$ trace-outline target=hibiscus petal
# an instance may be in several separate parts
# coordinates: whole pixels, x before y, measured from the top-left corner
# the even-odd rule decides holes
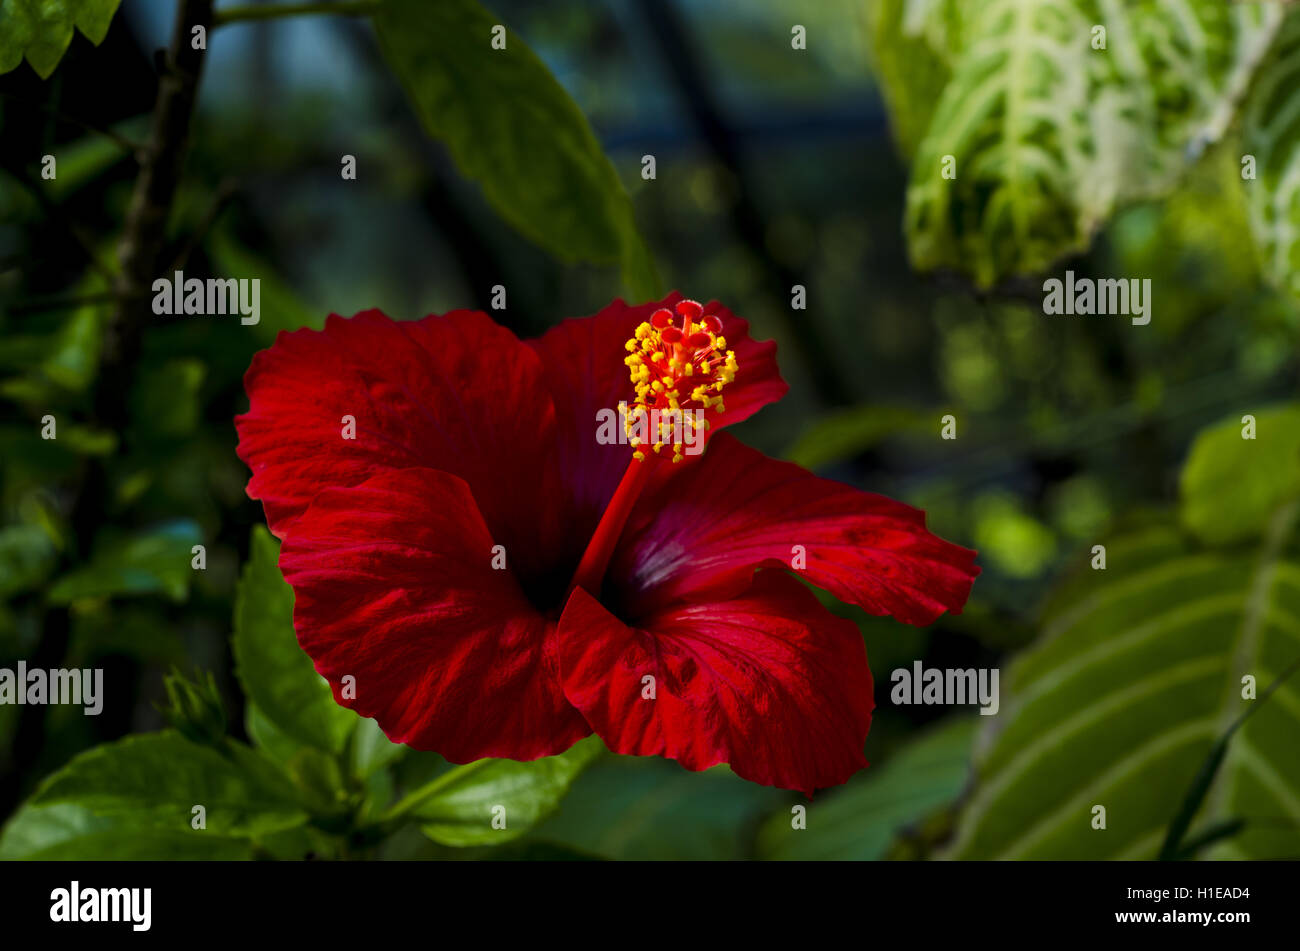
[[[556,510],[558,476],[552,461],[555,414],[536,353],[481,312],[460,311],[415,321],[394,321],[374,309],[347,319],[332,314],[322,332],[308,329],[280,334],[272,348],[257,353],[245,377],[250,412],[236,418],[239,456],[253,469],[247,493],[263,502],[271,531],[283,539],[322,488],[352,486],[386,469],[422,466],[449,471],[467,481],[487,522],[520,562],[546,550],[559,531]],[[343,416],[355,417],[355,439],[343,438]],[[530,472],[528,479],[515,478],[522,467]]]
[[[617,600],[622,616],[637,617],[670,600],[722,598],[743,590],[757,567],[787,567],[839,598],[876,615],[890,615],[908,624],[929,624],[946,610],[959,613],[979,572],[974,551],[946,542],[925,529],[925,513],[897,501],[818,477],[794,464],[773,460],[723,434],[713,441],[700,461],[641,498],[612,561],[608,577],[618,586]],[[801,545],[806,567],[795,566]]]
[[[591,730],[565,698],[558,680],[554,624],[532,607],[509,571],[492,568],[494,542],[467,486],[459,477],[431,469],[389,470],[355,487],[324,490],[300,517],[282,547],[280,565],[295,594],[294,621],[299,641],[342,704],[376,720],[391,740],[438,752],[455,763],[496,756],[525,760],[559,753]],[[344,697],[343,676],[355,676],[355,700]]]
[[[853,623],[830,614],[802,584],[779,572],[760,572],[743,596],[723,602],[678,605],[647,618],[635,628],[625,625],[582,589],[575,590],[558,623],[560,662],[565,693],[614,753],[667,756],[696,771],[725,762],[740,776],[759,783],[808,792],[842,783],[867,763],[862,752],[874,705],[872,680],[861,635]],[[654,687],[654,699],[647,699],[648,684]]]
[[[563,477],[579,508],[574,534],[589,537],[629,462],[632,450],[626,445],[603,445],[596,443],[597,411],[617,408],[620,401],[632,402],[635,395],[624,360],[627,355],[624,345],[638,326],[660,307],[672,307],[683,297],[675,291],[662,301],[632,306],[618,299],[594,316],[566,320],[529,344],[541,357],[557,414],[560,464]],[[748,418],[764,406],[781,398],[788,389],[777,368],[774,341],[757,342],[750,338],[748,323],[713,301],[705,308],[720,317],[729,348],[735,351],[739,368],[736,379],[723,390],[725,413],[708,412],[711,432]]]

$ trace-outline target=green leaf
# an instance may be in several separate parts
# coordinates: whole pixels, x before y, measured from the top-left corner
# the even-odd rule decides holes
[[[48,195],[58,205],[70,200],[75,193],[124,159],[122,143],[97,133],[72,142],[60,143],[57,148],[57,178],[42,182],[42,187],[48,189]],[[137,136],[142,140],[147,133],[147,119],[136,117],[108,127],[128,137]],[[108,254],[101,252],[101,258],[115,259]],[[100,289],[108,289],[106,280]]]
[[[788,860],[873,860],[881,858],[899,833],[955,801],[969,780],[972,744],[979,717],[961,717],[930,730],[884,764],[861,772],[844,786],[807,805],[806,829],[793,829],[789,810],[776,812],[760,829],[757,847],[758,858]]]
[[[989,0],[976,6],[962,26],[962,48],[917,154],[907,200],[907,232],[913,262],[919,269],[948,268],[969,272],[979,286],[989,287],[1010,276],[1042,273],[1062,257],[1087,249],[1094,233],[1121,204],[1165,193],[1192,162],[1223,133],[1283,18],[1280,9],[1271,4],[1226,4],[1218,0],[1144,0],[1097,5],[1091,0]],[[1093,26],[1105,26],[1107,49],[1093,49]],[[947,156],[955,159],[955,177],[942,175]]]
[[[1300,9],[1289,13],[1272,52],[1256,79],[1242,114],[1243,153],[1254,158],[1256,179],[1241,181],[1247,195],[1251,227],[1265,274],[1277,287],[1300,299],[1300,108]]]
[[[1181,519],[1184,525],[1209,545],[1229,544],[1261,535],[1270,516],[1286,501],[1300,494],[1300,406],[1291,405],[1255,411],[1255,439],[1242,439],[1243,425],[1240,415],[1201,432],[1194,441],[1180,479]]]
[[[258,526],[252,532],[249,560],[238,585],[232,642],[237,677],[253,704],[282,733],[300,742],[331,753],[341,752],[348,735],[360,718],[355,713],[337,704],[325,679],[317,673],[309,656],[299,647],[293,625],[293,592],[278,568],[278,544],[264,527]]]
[[[904,431],[915,429],[929,422],[932,417],[924,417],[920,412],[905,408],[883,407],[855,407],[838,411],[819,420],[801,434],[797,440],[785,453],[786,458],[810,469],[850,458],[877,445],[885,439]]]
[[[723,766],[699,773],[687,771],[673,761],[651,757],[609,756],[596,763],[579,779],[554,816],[539,827],[532,838],[608,859],[659,860],[721,860],[750,858],[748,843],[756,820],[787,799],[784,792],[741,780]]]
[[[868,3],[868,37],[872,63],[890,118],[891,127],[904,155],[912,158],[927,129],[935,107],[951,75],[951,67],[959,48],[961,31],[961,10],[959,0],[875,0]]]
[[[198,526],[190,520],[176,520],[135,535],[111,538],[97,547],[89,563],[59,579],[48,593],[48,599],[54,604],[64,604],[81,598],[162,593],[177,603],[186,599],[193,573],[191,548],[202,541]]]
[[[29,802],[37,806],[70,803],[84,808],[97,816],[128,821],[135,828],[209,836],[253,836],[301,825],[308,816],[294,800],[288,785],[277,783],[269,770],[255,768],[249,755],[232,755],[237,744],[231,743],[231,757],[190,742],[172,731],[135,735],[81,753],[40,785]],[[206,809],[206,830],[191,830],[192,808],[200,804]]]
[[[0,529],[0,599],[17,592],[30,589],[41,583],[53,568],[57,559],[57,554],[49,534],[38,525],[15,525]]]
[[[562,260],[620,265],[629,293],[642,300],[660,297],[651,259],[636,229],[630,199],[580,109],[546,67],[518,36],[508,32],[505,49],[492,49],[493,28],[502,21],[474,0],[443,0],[435,5],[416,0],[387,0],[373,19],[382,52],[408,93],[428,133],[446,144],[462,173],[480,184],[489,203],[521,233]]]
[[[257,749],[275,763],[285,763],[305,746],[302,742],[280,730],[260,709],[253,700],[247,698],[245,706],[245,727],[249,738]]]
[[[1296,659],[1256,696],[1256,701],[1224,731],[1215,743],[1188,790],[1180,807],[1169,827],[1158,857],[1161,861],[1194,857],[1197,851],[1217,841],[1237,835],[1248,823],[1243,819],[1219,820],[1203,828],[1198,835],[1189,839],[1187,834],[1196,817],[1200,812],[1223,764],[1233,737],[1250,716],[1258,712],[1265,703],[1285,685],[1288,679],[1300,669],[1300,654]]]
[[[403,744],[395,743],[386,736],[375,720],[368,718],[360,718],[352,735],[350,747],[352,772],[358,777],[363,779],[394,762],[406,754],[409,748]]]
[[[103,41],[120,0],[0,0],[0,74],[16,68],[25,56],[30,65],[42,79],[48,78],[58,64],[71,41],[74,26],[97,46]]]
[[[270,346],[281,331],[292,331],[305,327],[323,329],[327,314],[325,310],[315,310],[302,300],[285,279],[274,271],[265,260],[249,252],[223,229],[216,229],[208,240],[208,251],[218,272],[224,274],[238,274],[259,281],[260,305],[260,317],[258,323],[247,328],[250,335],[263,346]]]
[[[475,846],[499,844],[521,836],[554,810],[574,780],[605,749],[598,738],[590,737],[577,743],[565,753],[528,762],[500,759],[485,759],[451,769],[408,798],[420,800],[408,813],[419,820],[422,831],[432,840],[450,846]],[[505,828],[493,828],[496,818],[504,819]]]
[[[60,387],[75,392],[85,391],[95,379],[99,364],[102,305],[87,305],[80,308],[65,322],[56,339],[56,349],[42,367],[45,376]],[[101,289],[104,285],[96,278],[82,283],[89,291]]]
[[[133,860],[237,860],[251,858],[251,843],[246,839],[232,838],[186,828],[182,831],[159,830],[133,824],[128,817],[102,817],[75,803],[67,802],[44,806],[25,805],[9,820],[0,836],[0,860],[70,860],[74,861]]]
[[[158,365],[145,365],[140,368],[131,396],[133,426],[142,440],[165,439],[187,436],[194,431],[200,418],[199,392],[206,374],[205,364],[196,358],[168,360]]]
[[[1294,531],[1297,503],[1290,503],[1273,515],[1265,541],[1254,555],[1189,549],[1174,529],[1158,528],[1108,544],[1106,570],[1081,569],[1087,580],[1072,583],[1069,597],[1055,601],[1042,640],[1004,673],[1002,707],[988,747],[976,761],[976,791],[960,820],[950,855],[957,858],[1154,859],[1187,792],[1218,739],[1256,700],[1243,698],[1243,676],[1253,676],[1261,690],[1300,655],[1300,563],[1285,555]],[[1300,721],[1300,695],[1287,683],[1237,731],[1190,834],[1193,842],[1207,829],[1235,819],[1247,819],[1247,828],[1231,841],[1217,841],[1207,855],[1214,858],[1278,858],[1300,854],[1300,759],[1294,755]],[[1106,809],[1106,829],[1092,828],[1094,806]]]
[[[22,370],[20,375],[0,382],[0,394],[44,413],[64,402],[66,396],[84,393],[94,381],[99,369],[103,304],[87,304],[78,308],[65,318],[56,331],[46,335],[19,338],[17,352],[6,356],[0,365]],[[93,275],[76,285],[76,292],[93,293],[104,290],[107,283],[98,275]],[[60,440],[67,439],[65,431],[58,434]]]

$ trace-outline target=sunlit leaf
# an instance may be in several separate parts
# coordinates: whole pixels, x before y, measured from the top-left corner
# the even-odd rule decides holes
[[[1243,438],[1244,424],[1239,416],[1202,431],[1193,444],[1180,481],[1182,523],[1208,544],[1226,544],[1262,535],[1272,514],[1287,500],[1300,495],[1300,406],[1291,405],[1254,411],[1255,439]]]
[[[1121,204],[1168,191],[1192,162],[1225,131],[1283,16],[1273,4],[1226,4],[1218,0],[1150,0],[1108,5],[1103,17],[1088,0],[988,0],[975,6],[963,24],[962,49],[914,161],[907,205],[907,230],[913,262],[921,269],[946,268],[968,272],[980,286],[990,286],[1010,276],[1041,273],[1064,256],[1084,250],[1100,227]],[[1094,26],[1106,28],[1105,49],[1095,46]]]
[[[904,154],[910,159],[926,132],[936,104],[951,75],[951,69],[960,45],[962,11],[960,0],[870,0],[867,6],[868,31],[873,67],[889,112],[891,128]]]
[[[120,0],[0,0],[0,74],[17,67],[24,57],[39,76],[46,79],[54,71],[71,41],[74,27],[96,45],[103,41]]]
[[[141,860],[169,861],[184,860],[236,860],[251,858],[251,843],[246,839],[233,838],[190,829],[164,830],[134,823],[129,816],[107,817],[96,815],[84,806],[69,801],[45,806],[26,805],[13,815],[0,835],[0,860],[27,860],[118,861]]]
[[[1266,64],[1261,68],[1243,112],[1243,187],[1247,193],[1252,231],[1266,275],[1278,286],[1300,299],[1300,107],[1300,9],[1289,14]],[[1254,164],[1255,179],[1246,178],[1248,163]]]

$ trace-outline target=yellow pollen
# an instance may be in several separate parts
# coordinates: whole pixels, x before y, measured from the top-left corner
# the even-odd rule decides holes
[[[727,340],[720,335],[721,321],[717,316],[705,314],[699,303],[683,300],[671,309],[661,308],[635,329],[633,337],[626,341],[625,348],[629,353],[625,360],[635,392],[635,405],[629,408],[629,419],[657,410],[669,420],[660,422],[652,447],[657,454],[664,446],[672,447],[674,463],[684,459],[684,444],[678,440],[683,433],[701,433],[709,428],[709,420],[702,415],[705,410],[724,411],[722,396],[715,395],[735,379],[739,368],[733,350],[726,350]],[[633,457],[640,459],[646,455],[638,448]],[[631,442],[634,448],[644,445],[639,438]]]

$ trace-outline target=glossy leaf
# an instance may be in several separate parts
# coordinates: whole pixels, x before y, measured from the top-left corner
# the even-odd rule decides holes
[[[254,706],[277,730],[299,742],[330,752],[340,752],[350,732],[359,721],[358,716],[335,702],[327,682],[316,671],[310,657],[299,647],[293,625],[293,592],[278,569],[278,544],[264,527],[258,526],[252,533],[249,558],[238,586],[232,647],[235,656],[237,677]]]
[[[248,756],[224,756],[213,749],[196,745],[171,731],[136,735],[81,753],[42,783],[29,802],[37,806],[71,803],[101,817],[121,819],[133,828],[219,836],[252,836],[301,825],[308,818],[285,785],[277,783],[269,770],[255,768]],[[206,830],[198,831],[190,828],[195,804],[206,809]]]
[[[463,174],[479,183],[495,210],[532,241],[564,260],[621,265],[628,292],[640,300],[656,298],[659,288],[650,257],[636,229],[630,199],[579,107],[519,36],[506,32],[505,49],[493,49],[493,31],[502,21],[475,0],[444,0],[434,5],[415,0],[387,0],[373,19],[383,53],[402,83],[429,134],[445,143]]]
[[[425,835],[439,843],[456,846],[492,845],[502,843],[521,836],[554,810],[574,780],[605,749],[598,738],[590,737],[577,743],[565,753],[528,762],[499,759],[486,759],[454,768],[438,777],[428,788],[429,794],[411,814],[417,818]]]
[[[232,838],[194,830],[163,830],[133,823],[130,817],[103,817],[76,803],[59,803],[45,806],[23,806],[10,820],[0,835],[0,860],[39,860],[106,861],[147,860],[164,861],[187,860],[234,860],[250,858],[252,846],[247,839]]]

